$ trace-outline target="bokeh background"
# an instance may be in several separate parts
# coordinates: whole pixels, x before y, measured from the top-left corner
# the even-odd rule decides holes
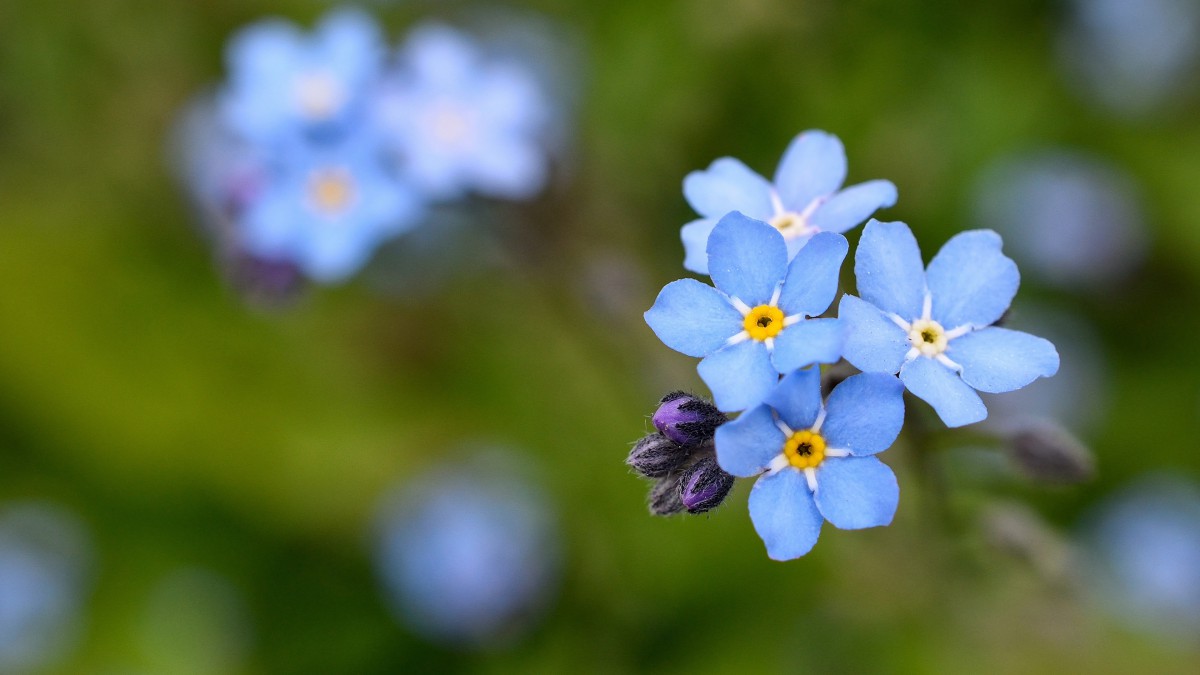
[[[566,146],[547,191],[530,203],[473,202],[447,216],[461,232],[458,245],[415,257],[402,236],[350,283],[313,288],[280,308],[247,302],[221,276],[175,172],[171,137],[184,106],[224,77],[223,44],[240,26],[276,14],[308,26],[330,6],[322,2],[6,0],[0,7],[0,672],[137,673],[634,672],[1191,672],[1200,657],[1200,452],[1200,359],[1196,355],[1200,285],[1200,5],[1190,0],[966,3],[937,0],[656,0],[369,3],[394,40],[425,17],[480,31],[505,21],[527,22],[551,47],[568,110]],[[1012,321],[1056,340],[1064,363],[1060,377],[994,403],[992,427],[939,435],[933,452],[903,440],[884,457],[901,478],[901,506],[893,527],[852,533],[827,528],[813,553],[787,564],[770,562],[745,513],[745,483],[712,515],[655,519],[645,512],[645,485],[621,463],[662,393],[679,387],[704,391],[691,360],[662,346],[640,319],[662,284],[684,275],[677,228],[694,217],[680,193],[683,175],[728,154],[769,175],[790,138],[809,127],[837,133],[847,145],[851,182],[889,177],[901,200],[879,217],[910,222],[928,256],[959,229],[998,228],[1025,275]],[[499,495],[517,473],[539,529],[526,570],[538,570],[530,608],[482,643],[431,634],[397,605],[380,532],[396,499],[450,476],[473,476],[481,492]],[[1019,472],[992,431],[1032,413],[1053,415],[1095,452],[1096,477],[1083,485],[1047,487]]]

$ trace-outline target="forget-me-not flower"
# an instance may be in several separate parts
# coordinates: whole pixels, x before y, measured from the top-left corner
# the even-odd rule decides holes
[[[842,189],[847,170],[845,151],[838,137],[819,130],[810,130],[800,134],[791,142],[776,171],[773,184],[736,159],[727,157],[715,160],[707,170],[691,172],[684,180],[684,193],[688,203],[703,217],[684,226],[681,235],[686,251],[684,267],[696,273],[708,274],[707,240],[718,220],[733,210],[773,225],[786,239],[790,259],[815,233],[823,231],[842,233],[861,223],[877,210],[894,205],[898,196],[895,186],[888,180],[873,180]]]
[[[735,211],[721,218],[707,242],[713,288],[694,279],[677,280],[665,286],[644,318],[665,345],[689,356],[703,357],[697,370],[712,392],[715,404],[723,411],[742,410],[760,403],[784,374],[814,363],[833,363],[840,358],[844,339],[838,319],[811,319],[827,310],[837,291],[839,271],[849,246],[842,234],[819,233],[789,262],[786,242],[778,230]]]
[[[772,559],[787,560],[803,556],[816,544],[824,520],[843,530],[890,525],[898,505],[899,487],[892,470],[873,456],[889,448],[898,436],[904,420],[903,387],[896,378],[879,373],[865,373],[851,376],[834,388],[827,401],[822,404],[819,367],[795,372],[783,379],[762,404],[717,429],[715,437],[717,460],[725,471],[743,478],[762,474],[749,496],[749,514]]]
[[[1019,273],[1014,262],[1001,253],[1001,238],[991,230],[966,231],[951,238],[925,269],[915,237],[905,223],[870,221],[865,228],[854,261],[860,298],[845,294],[839,306],[839,317],[846,325],[845,359],[862,371],[897,373],[910,392],[932,405],[945,424],[954,428],[985,419],[988,411],[975,390],[997,394],[1022,388],[1037,378],[1053,376],[1059,367],[1059,355],[1050,341],[1025,333],[992,326],[1007,310],[1019,286]]]

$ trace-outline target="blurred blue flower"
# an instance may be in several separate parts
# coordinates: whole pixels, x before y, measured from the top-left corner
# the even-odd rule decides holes
[[[992,326],[1008,309],[1020,283],[1016,264],[1001,253],[1001,239],[994,231],[978,230],[960,233],[948,241],[925,269],[916,240],[906,224],[898,222],[888,223],[871,220],[864,229],[854,262],[860,298],[843,295],[838,314],[846,326],[845,359],[862,371],[896,373],[913,394],[931,404],[948,427],[957,427],[985,419],[988,411],[976,391],[999,393],[1020,389],[1038,377],[1050,377],[1058,370],[1059,356],[1049,341],[1017,331]]]
[[[311,35],[306,35],[292,24],[281,20],[268,20],[246,27],[232,39],[227,50],[229,80],[219,99],[222,117],[232,130],[255,142],[271,142],[309,135],[322,135],[362,123],[366,98],[380,75],[386,51],[379,28],[370,16],[359,11],[342,9],[333,11],[324,18]]]
[[[735,211],[721,218],[708,239],[710,272],[715,288],[692,279],[677,280],[665,286],[644,316],[647,323],[667,346],[689,356],[703,357],[697,370],[712,392],[715,404],[723,411],[738,411],[759,404],[778,382],[778,376],[814,363],[832,363],[840,359],[844,338],[841,323],[836,319],[810,319],[825,312],[837,293],[840,268],[849,247],[843,235],[819,232],[789,263],[787,246],[779,230]]]
[[[455,199],[472,190],[488,196],[517,199],[527,198],[541,190],[547,180],[549,156],[542,142],[551,117],[549,104],[535,75],[516,61],[491,60],[468,35],[443,25],[429,24],[413,29],[402,51],[399,70],[383,85],[374,106],[377,124],[416,186],[430,199]]]
[[[737,159],[726,157],[715,160],[706,171],[693,171],[684,179],[684,193],[688,203],[703,217],[684,226],[681,235],[686,251],[684,267],[699,274],[708,274],[709,265],[707,241],[718,220],[731,211],[740,211],[749,217],[769,223],[782,233],[787,244],[789,260],[816,233],[821,231],[842,233],[860,224],[878,209],[895,205],[898,191],[889,180],[873,180],[842,189],[848,167],[843,146],[837,136],[811,129],[800,134],[791,142],[778,167],[772,184]]]
[[[766,472],[755,484],[748,501],[751,518],[772,559],[787,560],[805,555],[816,543],[824,520],[843,530],[889,525],[898,506],[899,487],[892,470],[873,456],[893,445],[904,422],[903,387],[896,378],[878,372],[853,375],[836,386],[823,405],[819,368],[809,368],[786,376],[761,405],[717,429],[715,439],[717,460],[725,471],[739,477],[752,477]]]

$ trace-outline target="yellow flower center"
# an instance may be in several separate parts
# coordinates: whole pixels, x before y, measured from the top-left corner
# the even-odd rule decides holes
[[[775,337],[784,327],[784,314],[779,308],[768,305],[761,305],[752,309],[744,318],[744,328],[753,340],[761,341]]]
[[[936,356],[944,352],[948,343],[945,330],[938,322],[926,319],[918,319],[911,324],[909,335],[910,345],[926,356]]]
[[[784,445],[784,453],[790,464],[797,469],[815,468],[821,464],[825,458],[826,442],[820,434],[807,430],[794,432]]]
[[[786,211],[775,216],[770,219],[769,223],[783,234],[785,238],[793,238],[808,234],[815,229],[808,224],[806,220],[801,214],[790,211]]]
[[[309,183],[309,198],[317,210],[327,215],[333,215],[344,211],[350,204],[354,197],[354,184],[350,173],[343,169],[334,168],[318,170],[312,174]]]

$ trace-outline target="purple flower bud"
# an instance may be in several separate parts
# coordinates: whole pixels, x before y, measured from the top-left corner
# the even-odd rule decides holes
[[[689,446],[699,445],[712,439],[717,427],[727,421],[727,417],[712,404],[705,400],[682,391],[676,391],[665,396],[653,416],[652,420],[656,428],[665,436],[680,445]]]
[[[689,513],[694,514],[706,512],[719,506],[728,495],[734,483],[734,477],[721,469],[714,457],[708,456],[699,460],[685,471],[680,480],[680,500]]]
[[[676,474],[658,480],[650,491],[648,500],[650,513],[657,516],[669,516],[683,511],[685,507],[680,497],[680,477]]]
[[[653,433],[638,441],[625,462],[644,476],[654,478],[666,476],[684,463],[690,454],[690,449],[682,446],[667,438],[661,434]]]

